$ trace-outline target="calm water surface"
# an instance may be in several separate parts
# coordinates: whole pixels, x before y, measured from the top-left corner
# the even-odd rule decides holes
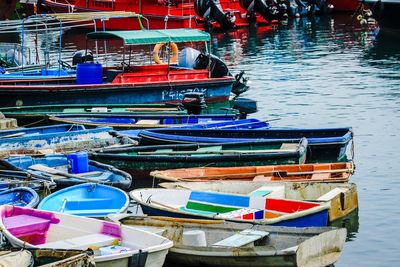
[[[346,223],[351,225],[351,231],[342,256],[336,266],[399,266],[400,254],[399,242],[400,238],[400,181],[397,168],[400,167],[399,138],[400,126],[400,39],[393,35],[377,35],[373,30],[344,27],[348,20],[348,16],[337,16],[330,18],[304,19],[283,24],[272,30],[268,28],[247,28],[224,34],[214,34],[212,40],[213,52],[224,59],[235,74],[244,69],[251,82],[251,89],[243,96],[258,100],[259,112],[254,116],[261,119],[281,118],[271,123],[276,126],[309,127],[331,127],[352,126],[355,134],[356,164],[356,172],[352,179],[358,185],[359,195],[359,213],[354,215],[355,219]],[[64,34],[62,42],[71,55],[77,47],[84,48],[84,35],[75,33]],[[56,48],[58,39],[56,34],[48,37]],[[33,42],[34,38],[26,38],[26,43]]]
[[[355,134],[356,172],[351,181],[357,184],[359,193],[359,219],[351,222],[353,232],[345,246],[344,253],[336,266],[399,266],[400,254],[399,242],[400,238],[400,182],[397,168],[400,167],[399,138],[400,126],[400,38],[396,38],[394,34],[376,36],[376,32],[343,26],[348,22],[348,17],[338,17],[293,21],[272,30],[247,29],[225,34],[213,34],[213,52],[223,58],[234,72],[244,69],[251,81],[251,90],[244,95],[258,101],[259,112],[254,116],[261,119],[282,118],[272,124],[278,126],[309,127],[331,127],[352,126]]]

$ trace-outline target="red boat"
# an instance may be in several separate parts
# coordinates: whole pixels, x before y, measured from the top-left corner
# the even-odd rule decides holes
[[[334,11],[347,12],[352,12],[356,11],[360,3],[360,1],[358,0],[329,0],[328,2],[334,6]]]
[[[43,4],[49,11],[58,13],[111,11],[126,11],[141,14],[149,20],[150,29],[181,28],[191,28],[204,29],[209,27],[226,29],[243,26],[247,26],[254,21],[258,23],[268,23],[261,15],[255,15],[256,10],[253,11],[251,16],[247,14],[248,3],[244,0],[222,0],[218,2],[213,1],[191,0],[91,0],[42,0]],[[105,21],[105,27],[109,30],[125,30],[140,29],[143,23],[139,23],[138,19],[131,19],[121,18],[120,20],[116,19]],[[97,27],[104,27],[99,21]]]

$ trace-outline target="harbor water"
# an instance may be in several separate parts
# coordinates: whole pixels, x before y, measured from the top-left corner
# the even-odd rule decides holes
[[[400,39],[393,33],[377,33],[373,26],[362,28],[356,22],[348,23],[350,15],[338,15],[329,17],[304,18],[281,23],[275,27],[249,27],[226,33],[212,33],[212,51],[226,62],[234,75],[243,69],[249,79],[250,90],[242,96],[258,101],[259,110],[253,117],[265,120],[280,119],[271,121],[272,126],[316,128],[352,126],[355,138],[355,157],[356,171],[351,181],[358,185],[359,199],[359,211],[338,225],[347,225],[350,231],[342,256],[336,266],[399,266],[400,250],[398,243],[400,239],[400,208],[398,204],[400,192],[400,182],[396,168],[400,166],[399,138],[400,128]],[[68,31],[63,34],[62,45],[65,49],[64,54],[71,56],[74,51],[84,48],[85,39],[83,33],[76,31]],[[57,34],[47,37],[51,40],[53,47],[59,47]],[[36,37],[28,37],[24,40],[28,46]]]

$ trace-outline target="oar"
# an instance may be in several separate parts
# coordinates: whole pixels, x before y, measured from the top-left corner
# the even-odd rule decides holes
[[[68,201],[66,197],[65,199],[64,197],[62,205],[59,211],[59,212],[63,213],[67,202]]]
[[[20,133],[16,133],[3,136],[0,136],[0,139],[13,138],[22,136],[26,134],[26,132],[18,132]]]
[[[73,178],[88,182],[96,183],[100,183],[100,181],[93,179],[91,179],[77,175],[68,173],[58,170],[54,168],[48,167],[41,164],[37,164],[29,166],[29,169],[39,171],[50,174],[56,175],[63,176],[67,178]]]
[[[259,123],[274,121],[279,120],[282,118],[277,118],[275,119],[264,120],[262,121],[250,122],[238,124],[227,125],[218,127],[218,126],[214,128],[220,129],[229,128],[231,127],[244,126],[248,125],[249,126]]]

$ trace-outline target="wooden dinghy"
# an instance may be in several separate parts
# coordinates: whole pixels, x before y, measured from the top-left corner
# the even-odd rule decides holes
[[[233,181],[257,181],[268,182],[273,181],[280,182],[284,181],[293,182],[303,182],[307,181],[318,182],[345,182],[349,180],[354,171],[354,165],[351,161],[346,163],[299,164],[268,166],[256,166],[228,167],[224,168],[220,167],[186,168],[155,171],[151,172],[150,175],[155,178],[174,182],[178,181],[185,182],[206,182],[222,180]]]
[[[43,151],[65,151],[98,148],[113,145],[120,144],[121,138],[114,135],[109,132],[113,129],[109,127],[100,127],[92,129],[87,129],[82,125],[78,125],[62,124],[64,125],[47,126],[0,131],[0,156],[4,156],[12,154],[36,154],[43,153]],[[124,140],[128,140],[126,137]]]
[[[3,234],[14,247],[35,248],[62,249],[76,249],[85,250],[89,248],[94,251],[96,266],[111,266],[116,267],[139,266],[162,266],[169,248],[173,245],[172,241],[155,234],[110,222],[107,222],[89,218],[64,214],[18,207],[8,205],[0,206],[0,226]]]
[[[214,219],[221,219],[238,222],[250,222],[256,224],[267,224],[280,226],[303,227],[312,227],[327,226],[329,205],[319,203],[303,201],[283,199],[268,198],[261,196],[249,196],[223,193],[170,189],[137,189],[130,192],[130,197],[135,201],[140,204],[144,213],[148,215],[199,219],[203,218]]]
[[[140,133],[140,145],[172,144],[195,143],[222,143],[259,141],[264,140],[298,140],[304,137],[308,140],[307,162],[311,163],[324,162],[343,162],[353,158],[353,146],[352,148],[353,133],[351,128],[325,128],[317,129],[285,128],[272,128],[265,129],[194,129],[174,128],[145,130]]]
[[[307,142],[305,138],[295,142],[270,141],[264,142],[246,142],[226,144],[198,145],[199,144],[176,145],[141,146],[124,149],[105,149],[99,153],[91,153],[91,158],[125,170],[130,173],[136,178],[141,177],[148,177],[150,171],[161,169],[165,169],[189,167],[216,166],[222,167],[233,166],[249,166],[271,164],[271,165],[282,164],[297,164],[304,163],[307,146]]]
[[[182,264],[186,266],[221,266],[240,267],[244,266],[263,267],[274,267],[278,266],[287,267],[295,267],[328,266],[337,261],[341,254],[346,237],[346,229],[342,229],[327,227],[297,228],[260,225],[243,224],[212,220],[201,220],[160,217],[140,217],[121,214],[119,215],[109,215],[109,219],[131,226],[158,233],[174,242],[174,246],[170,250],[167,256],[167,261],[174,264]]]
[[[197,115],[179,115],[175,114],[171,115],[155,114],[130,114],[126,115],[114,114],[94,114],[86,115],[54,114],[47,117],[51,122],[62,123],[81,124],[87,126],[109,126],[119,130],[124,129],[135,129],[162,128],[211,123],[229,121],[235,120],[237,115],[225,114]]]
[[[9,267],[30,267],[34,266],[41,267],[39,266],[46,267],[74,266],[79,267],[94,267],[95,265],[93,253],[89,250],[85,251],[79,250],[46,249],[8,248],[2,248],[0,251],[0,261],[4,266]]]
[[[28,172],[33,176],[42,179],[53,180],[60,186],[69,186],[87,182],[89,181],[114,186],[123,189],[129,189],[132,182],[132,177],[131,175],[112,166],[89,160],[88,163],[87,171],[82,172],[75,174],[73,174],[68,170],[69,164],[67,155],[59,154],[49,154],[42,156],[35,157],[22,155],[20,156],[13,156],[3,159],[2,164],[15,170]]]
[[[33,208],[37,206],[39,202],[39,196],[33,189],[26,187],[18,187],[10,189],[1,191],[0,192],[0,205],[3,205],[8,204],[16,206]]]
[[[243,181],[239,182],[223,181],[216,181],[207,183],[201,182],[190,182],[162,183],[158,185],[162,187],[170,189],[181,189],[201,191],[205,191],[220,192],[234,194],[241,194],[251,196],[264,196],[268,198],[290,199],[294,200],[313,201],[320,203],[325,203],[330,206],[329,213],[329,221],[332,222],[349,214],[358,208],[358,199],[357,188],[355,184],[343,183],[325,183],[303,182],[297,182],[293,183],[287,182],[263,182]]]
[[[92,217],[103,217],[108,214],[125,212],[128,208],[129,202],[129,196],[123,191],[114,187],[92,183],[84,183],[86,184],[77,185],[65,188],[49,195],[40,202],[38,209],[50,211],[60,212],[73,215]]]

